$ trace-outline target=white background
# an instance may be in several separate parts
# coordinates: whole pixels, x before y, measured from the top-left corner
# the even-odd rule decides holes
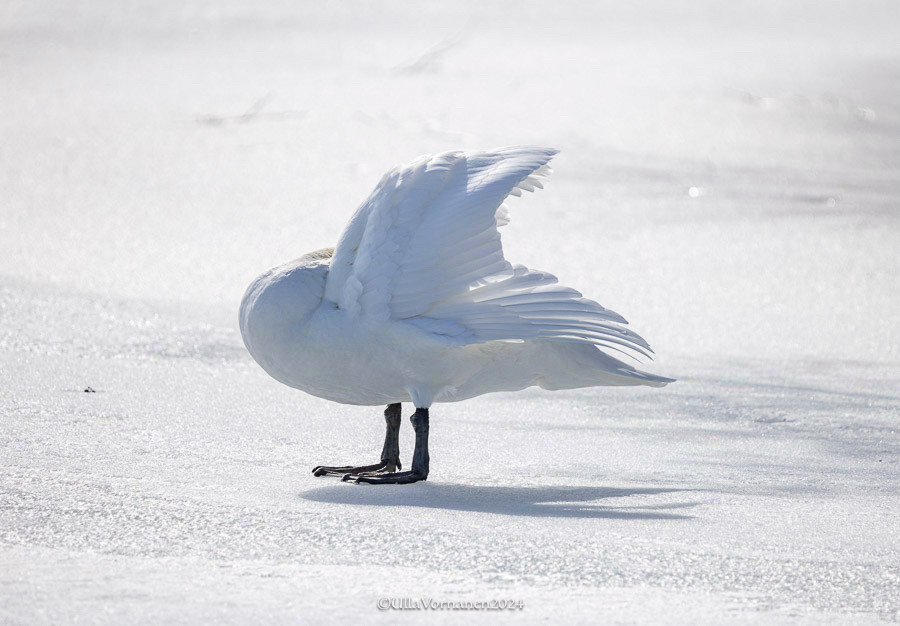
[[[658,0],[636,3],[330,2],[13,2],[0,9],[0,623],[22,623],[441,621],[708,623],[867,623],[900,619],[898,460],[900,229],[900,13],[895,2],[692,3],[689,9]],[[680,379],[663,390],[610,388],[494,395],[432,408],[431,471],[427,484],[364,487],[310,475],[313,465],[377,461],[383,433],[381,410],[333,405],[279,385],[255,365],[242,347],[235,320],[242,291],[258,272],[334,242],[345,222],[387,168],[423,153],[526,143],[560,148],[547,189],[511,203],[513,223],[502,231],[507,259],[549,272],[627,318],[659,353],[651,370]],[[508,615],[377,611],[379,597],[525,601],[525,609]],[[408,463],[413,433],[405,421],[400,450]]]

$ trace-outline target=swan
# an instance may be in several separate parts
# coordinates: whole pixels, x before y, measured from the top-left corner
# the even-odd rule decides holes
[[[520,390],[534,385],[550,390],[609,385],[663,386],[674,380],[644,372],[606,353],[606,349],[650,358],[651,349],[644,339],[624,326],[626,319],[562,284],[551,274],[506,261],[498,228],[509,222],[507,198],[543,187],[555,149],[530,146],[513,146],[482,152],[451,151],[423,156],[387,172],[352,217],[334,247],[313,252],[261,274],[248,287],[239,308],[240,331],[248,352],[267,373],[282,383],[327,400],[352,405],[385,405],[386,434],[380,461],[371,465],[314,467],[315,476],[336,475],[357,483],[406,484],[428,479],[429,410],[433,403],[460,401],[491,392]],[[402,471],[398,444],[402,402],[412,402],[415,445],[410,470]]]

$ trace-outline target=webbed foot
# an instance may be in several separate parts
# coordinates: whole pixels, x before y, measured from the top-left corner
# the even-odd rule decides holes
[[[341,481],[348,482],[353,482],[357,484],[408,484],[427,480],[427,475],[414,471],[396,472],[362,473],[355,473],[351,472],[344,475]]]
[[[342,476],[350,474],[372,473],[376,472],[395,473],[402,468],[400,461],[398,460],[394,462],[384,461],[374,464],[362,466],[318,466],[312,469],[312,473],[316,476]]]

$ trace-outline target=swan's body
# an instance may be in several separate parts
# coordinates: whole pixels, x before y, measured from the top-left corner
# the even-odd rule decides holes
[[[521,146],[484,153],[451,152],[421,158],[388,173],[354,215],[334,249],[315,252],[264,273],[250,285],[241,304],[240,325],[245,345],[259,364],[278,381],[326,399],[346,404],[395,406],[411,400],[424,420],[427,437],[427,410],[432,403],[463,400],[490,392],[519,390],[535,384],[549,390],[605,385],[664,385],[672,380],[645,373],[601,351],[601,347],[647,354],[649,347],[641,337],[621,326],[626,320],[569,288],[558,285],[555,276],[511,264],[504,259],[497,227],[507,222],[505,198],[540,186],[555,150]]]

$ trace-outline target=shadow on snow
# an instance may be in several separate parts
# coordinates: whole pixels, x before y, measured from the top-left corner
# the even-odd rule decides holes
[[[426,483],[411,486],[338,484],[312,489],[299,494],[302,499],[318,502],[367,506],[409,506],[521,516],[623,519],[638,520],[685,520],[694,517],[666,511],[696,506],[699,502],[685,502],[650,504],[608,504],[601,501],[633,496],[663,494],[687,491],[683,489],[579,487],[554,486],[534,487],[486,486]]]

